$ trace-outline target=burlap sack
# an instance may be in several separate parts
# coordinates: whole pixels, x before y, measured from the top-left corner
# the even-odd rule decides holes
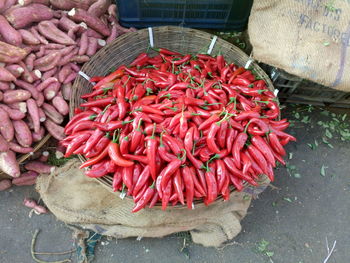
[[[251,196],[262,192],[270,182],[264,177],[260,188],[253,188],[247,187],[244,192],[235,192],[229,201],[219,201],[207,207],[201,204],[195,206],[194,211],[186,208],[168,208],[165,212],[158,208],[144,209],[137,213],[130,213],[134,204],[130,198],[120,199],[116,194],[111,192],[95,180],[88,178],[77,168],[80,162],[74,159],[50,175],[40,176],[37,180],[37,189],[46,205],[57,218],[69,224],[78,225],[104,235],[112,236],[117,238],[136,237],[160,237],[177,232],[190,230],[194,242],[207,246],[219,246],[224,242],[233,238],[241,231],[240,221],[246,214],[251,201]]]
[[[248,28],[251,43],[253,47],[253,57],[259,61],[281,68],[290,73],[339,90],[350,91],[350,59],[348,59],[348,51],[350,32],[350,2],[342,0],[255,0],[251,12]]]

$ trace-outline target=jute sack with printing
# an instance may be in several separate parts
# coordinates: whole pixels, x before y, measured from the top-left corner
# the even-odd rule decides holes
[[[63,166],[55,170],[52,174],[39,176],[36,187],[46,205],[55,216],[66,223],[92,230],[100,234],[118,238],[137,237],[160,237],[182,231],[190,231],[193,241],[202,245],[216,247],[236,236],[241,230],[240,222],[246,214],[251,201],[251,196],[256,195],[263,191],[269,183],[267,176],[261,178],[259,187],[246,187],[244,191],[232,194],[229,201],[217,201],[207,207],[202,204],[195,205],[194,211],[183,207],[179,208],[168,207],[164,212],[159,208],[147,208],[135,213],[131,213],[134,204],[131,198],[121,199],[114,193],[107,189],[95,180],[85,176],[82,170],[78,169],[80,162],[76,160],[72,160]]]
[[[350,56],[349,52],[350,22],[350,2],[345,0],[255,0],[250,14],[248,29],[250,40],[253,47],[253,55],[256,60],[266,63],[285,70],[290,73],[339,90],[350,91]]]

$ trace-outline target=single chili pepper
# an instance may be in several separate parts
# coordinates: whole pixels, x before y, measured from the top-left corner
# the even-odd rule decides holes
[[[173,180],[173,186],[175,191],[174,191],[177,195],[177,197],[179,201],[183,206],[184,204],[184,198],[183,191],[182,186],[183,188],[183,182],[180,170],[179,168],[176,173]]]
[[[179,121],[179,136],[182,140],[184,138],[188,130],[188,121],[185,115],[182,112],[182,115]]]
[[[226,168],[224,163],[221,159],[217,159],[216,161],[215,159],[216,168],[217,186],[218,187],[217,190],[219,192],[221,192],[225,182],[226,181],[228,176],[227,173]]]
[[[248,149],[249,154],[253,157],[256,162],[265,174],[267,174],[267,163],[265,158],[261,152],[254,146],[253,145],[249,145],[247,149]]]
[[[291,138],[289,137],[284,137],[286,138],[282,138],[280,141],[280,143],[283,147],[284,146],[290,142],[291,140]]]
[[[281,164],[285,166],[286,165],[285,161],[284,161],[282,156],[278,153],[277,153],[274,151],[272,151],[273,154],[276,160]]]
[[[227,201],[230,199],[230,187],[229,189],[230,179],[228,174],[226,177],[226,179],[222,188],[221,193],[223,197],[224,200]]]
[[[129,167],[134,165],[134,162],[131,161],[126,159],[122,156],[120,152],[119,145],[117,142],[118,140],[119,139],[115,137],[116,132],[113,137],[113,139],[110,143],[107,148],[108,150],[108,154],[111,159],[112,160],[113,160],[116,165],[123,167]]]
[[[75,125],[78,121],[85,120],[93,120],[96,116],[93,111],[87,110],[89,111],[86,111],[79,113],[73,117],[72,118],[65,127],[64,132],[67,134],[71,134],[72,131],[75,126]]]
[[[206,60],[216,61],[217,60],[213,57],[209,55],[205,54],[198,54],[195,56],[199,59],[207,61]]]
[[[126,66],[122,65],[115,71],[105,77],[98,82],[93,88],[94,89],[96,89],[101,86],[105,84],[123,76],[124,75],[124,71],[125,67]]]
[[[128,153],[129,151],[129,147],[130,141],[129,136],[127,136],[123,134],[121,134],[119,139],[120,149],[120,153],[123,155]]]
[[[135,123],[137,125],[133,132],[132,133],[130,141],[131,141],[130,147],[130,151],[133,152],[135,151],[137,147],[140,143],[142,136],[142,131],[141,127],[142,119],[139,114],[134,120],[133,124],[135,127]]]
[[[190,151],[191,152],[193,148],[193,140],[194,130],[195,130],[193,126],[188,129],[184,139],[184,145],[186,149],[186,151]]]
[[[267,174],[266,174],[272,183],[274,180],[274,174],[272,166],[268,163],[267,166]]]
[[[133,59],[135,60],[130,63],[130,66],[136,66],[141,67],[146,64],[149,58],[147,54],[148,53],[140,53],[137,58]]]
[[[89,81],[90,83],[95,82],[97,82],[103,79],[105,77],[103,76],[93,76],[95,77],[91,77]]]
[[[230,126],[227,131],[226,140],[226,145],[225,145],[228,150],[230,151],[232,148],[233,143],[238,133],[238,131],[234,129]],[[222,148],[224,148],[223,146]]]
[[[166,186],[163,190],[162,201],[162,210],[166,210],[167,206],[169,202],[169,200],[172,194],[172,180],[169,180],[169,181]]]
[[[254,111],[245,111],[243,112],[242,112],[235,117],[234,118],[235,121],[241,121],[254,118],[259,118],[260,116],[260,114]]]
[[[213,152],[209,150],[207,146],[206,146],[202,148],[199,153],[200,159],[201,161],[205,162],[209,161],[210,157],[213,153]]]
[[[181,55],[181,53],[173,51],[163,48],[151,48],[154,50],[160,53],[160,54],[173,56],[174,55]]]
[[[247,174],[251,167],[252,166],[250,158],[246,155],[244,151],[242,151],[241,153],[240,151],[240,156],[242,161],[243,167],[242,172],[244,173],[242,174]]]
[[[248,136],[246,133],[242,132],[238,134],[234,142],[232,147],[232,151],[233,161],[235,165],[238,169],[241,169],[240,153],[242,150],[248,138]]]
[[[161,176],[161,189],[165,189],[171,177],[181,165],[181,161],[180,159],[176,159],[168,163],[168,164],[161,172],[159,175],[160,178]],[[157,188],[158,192],[160,191]]]
[[[241,67],[237,69],[231,74],[231,75],[228,81],[229,84],[231,84],[236,77],[246,71],[245,68]]]
[[[242,191],[244,187],[243,186],[243,180],[237,177],[232,174],[229,173],[229,176],[232,183],[235,187],[238,192]]]
[[[214,123],[219,120],[220,120],[220,118],[217,114],[213,114],[212,116],[207,119],[203,122],[202,123],[198,128],[199,131],[204,130],[208,128]]]
[[[154,196],[156,191],[154,187],[154,182],[150,187],[149,186],[143,195],[138,202],[137,202],[132,211],[134,213],[139,211],[143,208],[151,201]]]
[[[235,176],[246,181],[252,185],[257,186],[258,184],[250,177],[249,176],[242,173],[241,170],[237,169],[233,161],[233,158],[229,157],[225,157],[223,160],[228,170]]]
[[[206,196],[206,191],[203,187],[201,181],[200,183],[199,179],[196,174],[196,168],[192,166],[193,167],[189,167],[189,169],[190,169],[194,184],[194,189],[199,192],[201,196]]]
[[[223,71],[222,70],[225,66],[225,62],[224,58],[222,54],[218,54],[220,55],[217,55],[216,60],[217,67],[219,71]]]
[[[110,104],[116,103],[115,102],[115,98],[111,97],[106,97],[108,98],[95,99],[97,100],[90,101],[80,104],[80,107],[87,107],[85,108],[94,107],[104,107]]]
[[[123,167],[122,174],[122,178],[123,182],[126,186],[128,189],[128,194],[129,196],[132,192],[133,188],[133,174],[134,166],[129,166],[131,167]],[[113,160],[112,163],[114,163]]]
[[[251,162],[251,166],[253,171],[259,175],[262,174],[264,174],[263,170],[261,168],[257,163],[254,158],[250,155],[248,150],[246,150],[243,152],[247,155]]]
[[[112,185],[113,191],[114,192],[115,192],[120,189],[122,182],[122,169],[124,168],[120,167],[117,167],[117,169],[114,174],[113,177]]]
[[[271,110],[268,110],[265,114],[266,117],[270,119],[275,119],[279,116],[280,112],[279,108],[277,104],[277,103],[271,101],[270,100],[266,106]]]
[[[204,204],[207,205],[208,205],[213,202],[216,198],[218,194],[217,188],[218,190],[217,182],[215,177],[214,170],[208,167],[205,173],[205,174],[207,189],[207,195],[204,200]]]
[[[159,198],[159,195],[157,191],[154,191],[154,194],[150,202],[149,208],[150,208],[154,207],[157,202]]]
[[[97,178],[105,176],[108,172],[108,161],[104,161],[103,164],[102,164],[97,168],[92,167],[91,169],[84,172],[86,176],[93,178]]]
[[[95,157],[88,160],[83,163],[79,168],[79,169],[83,169],[82,168],[90,166],[97,163],[103,159],[108,155],[108,147],[106,147],[100,154]]]
[[[123,125],[127,124],[122,121],[110,121],[112,122],[104,123],[96,122],[92,122],[90,127],[97,128],[103,131],[112,131],[123,127]]]
[[[134,202],[137,203],[143,196],[147,190],[148,189],[148,185],[146,183],[144,186],[139,192],[135,197],[134,195]]]
[[[90,130],[92,126],[93,122],[94,123],[93,121],[85,120],[80,120],[82,121],[78,121],[72,130],[71,133],[72,134],[74,135],[75,133],[85,130]],[[66,133],[69,134],[70,134],[70,133]]]
[[[269,123],[272,128],[273,126],[273,128],[278,130],[283,131],[289,127],[290,123],[288,122],[277,124],[271,123],[271,122]]]
[[[193,176],[189,167],[186,166],[181,169],[182,177],[183,178],[186,191],[185,190],[186,201],[188,209],[193,209],[193,205],[194,189],[194,185]]]
[[[136,111],[139,111],[147,113],[151,113],[156,114],[163,116],[164,114],[163,112],[155,108],[149,107],[151,106],[143,105],[138,108],[134,110]]]
[[[150,173],[152,177],[153,180],[155,180],[157,175],[156,157],[156,153],[157,147],[158,142],[155,136],[155,132],[156,124],[154,124],[154,128],[153,131],[152,136],[148,137],[146,137],[146,141],[147,143],[146,148],[147,158],[149,163]]]
[[[220,150],[216,144],[215,141],[216,133],[220,130],[221,122],[213,122],[210,127],[209,132],[206,138],[207,146],[209,150],[215,153],[219,153],[220,151]]]
[[[279,137],[285,139],[286,139],[286,143],[284,144],[280,141],[283,146],[289,142],[290,141],[296,141],[296,138],[293,136],[282,131],[274,129],[274,128],[270,126],[270,130],[274,133]]]
[[[135,186],[133,190],[133,194],[134,196],[137,195],[142,188],[147,182],[150,177],[150,169],[148,165],[146,165],[143,169],[141,173],[138,178],[137,182],[134,184]]]
[[[74,155],[79,154],[83,154],[83,150],[85,146],[84,144],[80,146],[75,150],[74,149],[73,154],[76,154]]]
[[[171,136],[167,134],[163,134],[163,139],[166,144],[171,148],[172,152],[176,155],[181,155],[182,150],[181,146],[177,140]]]
[[[270,147],[262,137],[258,136],[253,136],[251,139],[252,144],[263,154],[267,162],[271,164],[274,168],[276,165],[275,163],[276,161],[273,155],[272,151]]]
[[[252,118],[248,123],[245,128],[248,132],[249,134],[257,136],[264,136],[268,131],[269,133],[269,128],[268,126],[262,119]],[[252,124],[255,124],[255,126],[252,126]]]
[[[133,187],[132,191],[133,191],[132,195],[134,196],[137,194],[134,194],[134,190],[137,182],[140,176],[140,175],[144,168],[140,163],[135,163],[134,167],[133,176]]]
[[[76,137],[69,143],[67,149],[66,147],[66,152],[64,156],[66,158],[73,154],[74,151],[79,148],[82,144],[86,142],[86,141],[90,136],[90,134],[86,133],[81,135],[80,135]]]
[[[156,123],[160,123],[164,121],[164,117],[157,114],[150,114],[152,113],[148,114],[148,115],[152,121]]]
[[[104,132],[98,129],[96,129],[93,133],[86,141],[85,147],[83,151],[84,154],[88,153],[97,143],[105,134]]]
[[[196,98],[189,97],[185,97],[184,100],[185,105],[200,106],[205,106],[206,104],[204,100]]]
[[[121,155],[128,160],[132,160],[137,161],[144,164],[148,164],[148,160],[147,156],[143,155],[140,155],[126,154]],[[143,152],[143,149],[142,150]]]

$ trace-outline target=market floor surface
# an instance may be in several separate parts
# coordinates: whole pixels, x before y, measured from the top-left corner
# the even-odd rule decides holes
[[[192,243],[188,235],[184,233],[158,239],[145,238],[138,241],[134,238],[119,240],[103,238],[96,248],[95,263],[134,262],[227,262],[258,263],[263,262],[306,263],[326,262],[331,263],[343,263],[350,262],[350,230],[349,226],[350,210],[350,135],[349,130],[350,122],[345,110],[321,109],[308,106],[289,105],[282,115],[293,120],[293,127],[289,128],[289,132],[298,138],[298,142],[288,145],[287,167],[276,169],[276,181],[253,202],[246,217],[242,222],[242,232],[231,242],[219,249],[207,248]],[[62,222],[57,221],[52,214],[29,217],[29,210],[22,205],[24,197],[39,198],[33,187],[15,187],[0,193],[0,263],[21,263],[34,262],[30,254],[32,237],[36,229],[40,229],[35,249],[41,252],[59,252],[74,249],[72,233]],[[76,262],[75,252],[67,255],[37,255],[41,260],[52,261],[70,258],[72,262]],[[324,261],[330,253],[329,261]]]

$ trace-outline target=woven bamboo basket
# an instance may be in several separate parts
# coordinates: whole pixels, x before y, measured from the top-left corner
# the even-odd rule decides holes
[[[51,137],[50,133],[49,135],[48,133],[43,139],[34,146],[33,151],[33,152],[37,152]],[[27,160],[31,155],[31,154],[27,153],[29,154],[23,154],[18,156],[17,161],[20,165],[21,164]],[[4,173],[0,170],[0,178],[9,178],[11,177]]]
[[[128,66],[141,52],[145,52],[149,49],[150,43],[150,38],[148,29],[143,29],[135,32],[124,34],[95,54],[80,70],[88,76],[102,76],[119,66],[124,64]],[[214,35],[202,31],[189,28],[171,26],[153,27],[153,33],[154,47],[160,48],[160,47],[186,54],[195,54],[207,52]],[[229,63],[233,62],[240,66],[245,66],[249,58],[244,52],[232,44],[222,39],[218,38],[216,41],[211,53],[213,55],[217,55],[220,51]],[[74,109],[80,105],[83,101],[80,96],[91,91],[93,86],[84,78],[78,75],[73,86],[73,93],[70,100],[70,119],[74,114]],[[269,90],[274,91],[273,85],[267,74],[259,67],[257,63],[251,62],[249,69],[254,70],[258,76],[266,81]],[[113,193],[112,182],[113,178],[110,175],[95,179]],[[157,55],[155,51],[149,51],[150,56]],[[82,155],[78,158],[83,162],[86,160]],[[223,198],[220,196],[217,201]]]

